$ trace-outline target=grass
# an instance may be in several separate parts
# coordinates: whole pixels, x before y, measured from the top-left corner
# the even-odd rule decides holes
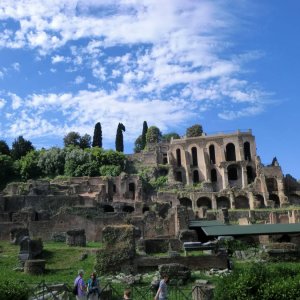
[[[0,276],[0,281],[10,279],[24,281],[28,283],[37,283],[43,280],[49,283],[65,283],[72,284],[76,276],[79,269],[83,269],[88,274],[94,270],[95,258],[95,251],[103,246],[99,243],[88,243],[87,247],[70,247],[63,243],[48,242],[44,242],[44,249],[42,254],[39,258],[46,260],[46,270],[45,274],[37,276],[33,276],[12,270],[19,265],[18,258],[19,246],[9,244],[8,242],[0,241],[0,265],[1,269]],[[88,253],[87,258],[82,261],[80,259],[83,253]]]

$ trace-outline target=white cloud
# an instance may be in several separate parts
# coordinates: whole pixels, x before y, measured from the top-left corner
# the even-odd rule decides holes
[[[85,81],[85,77],[79,76],[78,75],[75,79],[74,83],[76,84],[80,84],[84,82]]]
[[[16,71],[19,72],[20,70],[20,64],[17,62],[16,62],[12,64],[12,68]]]
[[[67,59],[63,56],[57,55],[51,57],[52,61],[52,64],[61,63],[59,62],[63,62]]]
[[[1,80],[4,76],[4,73],[0,70],[0,78]]]
[[[12,101],[12,102],[11,106],[13,110],[16,110],[20,108],[23,103],[22,99],[20,97],[13,93],[8,93],[8,96],[10,96]]]
[[[6,102],[3,98],[0,98],[0,109],[1,109],[5,106]]]

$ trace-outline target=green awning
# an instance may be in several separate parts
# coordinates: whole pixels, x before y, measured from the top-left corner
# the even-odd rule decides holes
[[[294,223],[292,224],[263,224],[241,225],[226,225],[226,224],[214,226],[199,226],[207,236],[229,236],[252,235],[264,235],[279,234],[283,234],[300,233],[300,223]],[[195,223],[193,227],[195,229]]]

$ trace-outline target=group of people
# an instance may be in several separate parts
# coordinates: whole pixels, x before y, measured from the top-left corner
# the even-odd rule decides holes
[[[100,283],[95,272],[91,274],[87,284],[85,282],[83,278],[84,272],[83,270],[79,270],[76,278],[74,282],[74,288],[76,292],[76,300],[96,300],[100,299]],[[158,289],[155,295],[154,300],[167,300],[168,298],[167,284],[169,281],[169,276],[165,274],[160,282]],[[131,289],[125,289],[124,291],[123,300],[131,300]]]
[[[100,283],[95,272],[91,273],[90,277],[86,284],[83,278],[84,273],[83,269],[78,271],[78,275],[76,278],[74,282],[74,288],[76,292],[76,299],[79,300],[87,300],[85,299],[92,300],[96,300],[100,299]]]
[[[76,300],[96,300],[100,299],[101,290],[100,287],[100,282],[95,272],[91,273],[90,277],[86,284],[83,278],[84,273],[83,269],[78,271],[78,276],[75,278],[74,283],[74,289],[76,293]],[[130,289],[125,289],[127,290],[124,290],[123,300],[131,300],[131,293]]]

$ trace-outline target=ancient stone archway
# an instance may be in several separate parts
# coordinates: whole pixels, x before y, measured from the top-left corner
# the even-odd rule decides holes
[[[181,171],[177,171],[175,174],[175,180],[179,182],[183,182],[182,173]]]
[[[264,197],[262,195],[258,194],[256,194],[255,197],[255,201],[256,201],[258,202],[257,207],[258,208],[264,208],[265,206],[264,201]]]
[[[276,193],[278,190],[277,182],[276,178],[266,178],[266,182],[267,188],[269,193],[271,193],[275,191]]]
[[[230,143],[226,145],[226,161],[236,161],[235,145],[232,143]]]
[[[176,149],[176,153],[177,165],[179,168],[181,165],[181,150],[180,149]]]
[[[249,142],[245,142],[244,145],[244,159],[250,161],[251,161],[251,157],[250,144]]]
[[[227,197],[223,196],[219,197],[217,199],[217,209],[226,208],[230,208],[230,201]]]
[[[199,179],[199,174],[198,170],[194,170],[193,173],[193,183],[197,184],[197,182],[198,184],[200,180]]]
[[[230,165],[230,167],[229,165],[227,169],[228,175],[228,180],[230,181],[237,180],[238,178],[238,170],[236,165]]]
[[[127,213],[131,213],[135,211],[133,210],[135,210],[133,206],[128,205],[124,205],[126,206],[123,206],[122,211]]]
[[[142,211],[143,213],[143,214],[148,211],[150,211],[150,208],[148,206],[144,206]]]
[[[254,169],[250,166],[247,166],[246,171],[247,169],[247,176],[248,184],[252,183],[254,181],[255,177],[253,170]]]
[[[207,207],[209,209],[213,208],[212,207],[212,203],[210,198],[206,197],[201,197],[197,200],[196,204],[197,202],[197,207]]]
[[[217,182],[217,173],[216,169],[212,169],[211,172],[211,182]]]
[[[216,163],[215,154],[215,147],[214,145],[210,145],[209,148],[209,152],[210,162],[211,164],[215,164]]]
[[[274,194],[270,194],[269,197],[269,199],[273,201],[274,203],[274,207],[276,208],[280,207],[280,200],[278,196],[279,195]]]
[[[114,212],[114,210],[113,206],[109,205],[105,205],[103,206],[103,210],[106,214],[106,212]]]
[[[192,147],[191,151],[192,153],[192,165],[194,166],[198,166],[197,150],[197,149],[196,147]]]
[[[189,198],[183,197],[185,198],[181,198],[179,199],[180,205],[187,207],[193,208],[192,207],[192,200],[189,199]]]
[[[249,199],[245,196],[239,196],[235,198],[235,208],[238,209],[248,209],[250,208],[249,203]]]
[[[135,198],[135,183],[131,182],[130,184],[129,182],[128,191],[129,189],[130,198],[134,200]]]

